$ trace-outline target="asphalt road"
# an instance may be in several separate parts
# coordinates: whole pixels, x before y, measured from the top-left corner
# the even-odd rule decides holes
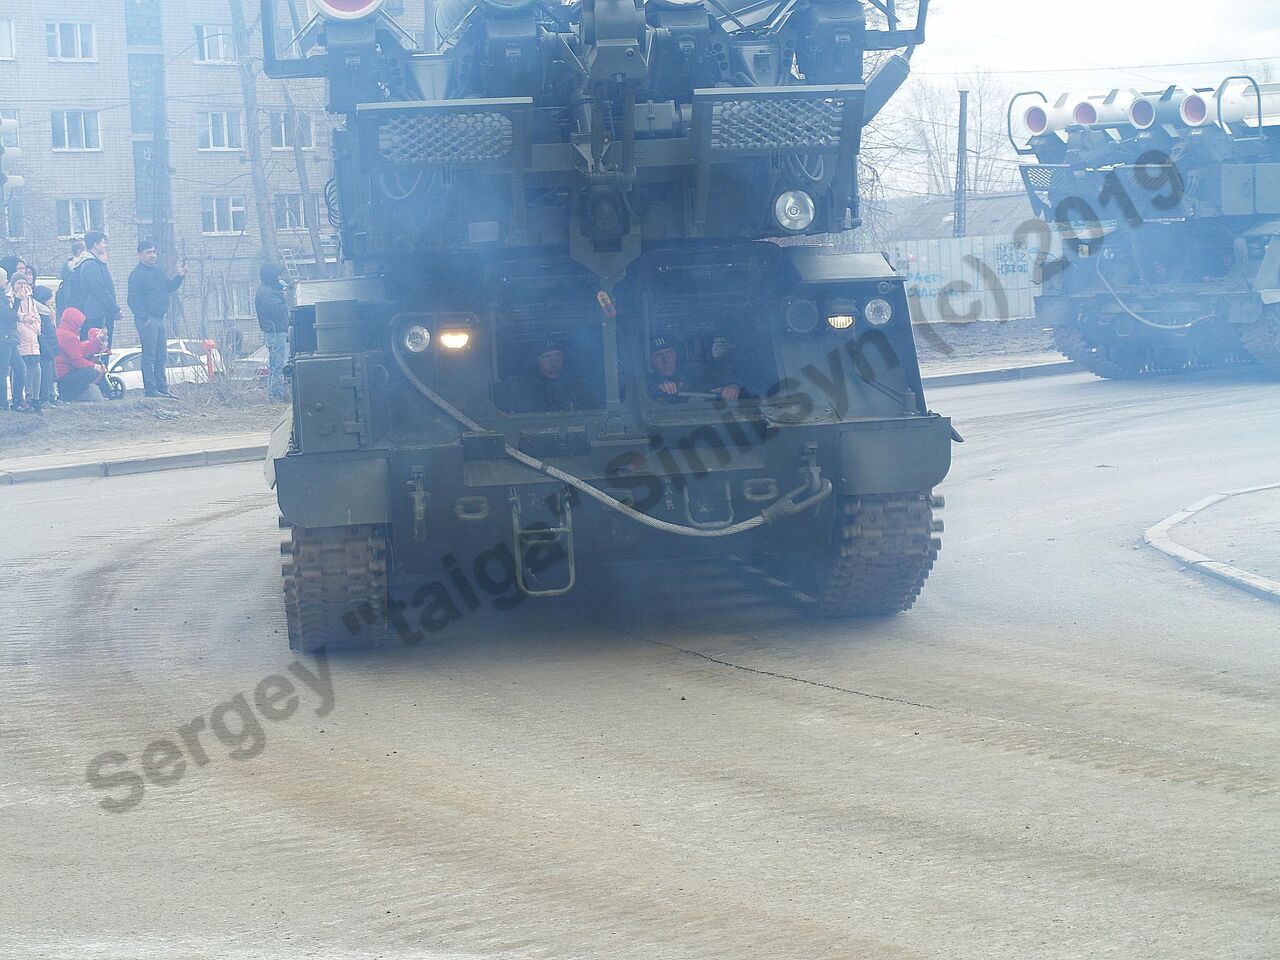
[[[1207,493],[1280,479],[1280,388],[1250,371],[1137,384],[1105,383],[1085,376],[935,391],[930,398],[967,436],[947,484],[945,551],[919,606],[894,620],[841,625],[800,620],[724,567],[640,568],[613,576],[604,601],[588,597],[471,616],[431,644],[315,663],[288,653],[278,592],[275,506],[255,465],[0,488],[5,537],[0,652],[0,958],[500,957],[653,958],[1275,958],[1280,942],[1280,608],[1191,575],[1140,543],[1142,529]],[[88,764],[110,750],[97,775],[118,778],[100,790],[86,782]]]

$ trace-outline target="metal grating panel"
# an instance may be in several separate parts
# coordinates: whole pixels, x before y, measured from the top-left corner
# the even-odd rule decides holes
[[[844,98],[808,98],[722,100],[712,105],[711,147],[716,150],[805,149],[835,148],[840,146]]]
[[[379,152],[384,159],[394,164],[429,164],[498,161],[511,159],[513,146],[513,121],[509,115],[490,111],[431,115],[420,114],[396,116],[384,121],[379,128]]]
[[[1049,189],[1053,182],[1054,176],[1061,167],[1027,164],[1023,164],[1022,169],[1026,183],[1033,189],[1043,191]]]

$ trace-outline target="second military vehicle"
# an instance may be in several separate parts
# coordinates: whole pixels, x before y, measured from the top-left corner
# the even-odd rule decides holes
[[[1022,239],[1056,253],[1044,266],[1036,316],[1053,323],[1058,349],[1101,377],[1120,378],[1214,366],[1252,357],[1280,376],[1280,84],[1261,84],[1250,76],[1232,76],[1213,88],[1168,87],[1154,92],[1117,89],[1087,97],[1060,96],[1052,101],[1039,91],[1019,94],[1009,103],[1009,134],[1016,150],[1039,161],[1022,165],[1022,175],[1034,210],[1046,230],[1024,229]]]
[[[491,599],[496,606],[571,590],[580,564],[633,557],[732,555],[771,574],[820,614],[891,614],[913,604],[940,548],[933,490],[949,469],[952,428],[923,398],[903,281],[879,254],[841,253],[797,240],[856,227],[860,132],[907,76],[911,50],[923,40],[927,0],[911,26],[901,25],[889,0],[876,28],[859,1],[586,0],[581,3],[445,0],[437,6],[438,52],[425,52],[376,0],[314,0],[316,19],[294,32],[277,0],[264,0],[265,69],[274,77],[323,77],[337,126],[329,210],[354,277],[297,283],[293,303],[292,418],[273,434],[268,469],[288,529],[284,582],[291,645],[304,651],[395,634],[414,640]],[[388,598],[393,574],[418,583]],[[863,77],[869,51],[880,59],[872,77]],[[290,50],[275,48],[282,24]]]

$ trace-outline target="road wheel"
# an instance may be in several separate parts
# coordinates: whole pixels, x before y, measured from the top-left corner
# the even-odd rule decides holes
[[[1095,375],[1107,379],[1129,379],[1139,376],[1147,369],[1146,349],[1134,344],[1106,345],[1092,343],[1077,326],[1059,326],[1054,329],[1055,346],[1061,353]]]
[[[835,535],[826,550],[814,561],[812,592],[816,613],[823,616],[868,616],[892,614],[909,609],[918,597],[941,548],[941,521],[933,520],[933,509],[942,507],[942,500],[926,494],[898,494],[840,498],[837,504]]]
[[[117,377],[111,376],[107,376],[107,392],[110,399],[115,400],[120,400],[125,396],[126,390],[122,380]]]
[[[1240,328],[1240,338],[1246,350],[1273,375],[1280,376],[1280,310],[1271,307],[1258,321]]]
[[[290,528],[290,538],[282,542],[282,571],[290,649],[302,652],[369,647],[383,642],[387,635],[387,573],[385,528],[377,524],[319,528]]]

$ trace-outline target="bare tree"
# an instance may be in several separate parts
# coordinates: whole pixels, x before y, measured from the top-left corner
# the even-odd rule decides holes
[[[906,130],[924,182],[918,185],[923,192],[943,196],[953,193],[956,181],[957,117],[960,89],[969,90],[969,113],[968,190],[972,195],[1017,190],[1019,182],[1016,158],[1006,138],[1004,115],[1010,93],[988,73],[976,69],[972,74],[949,83],[918,82],[913,85]]]
[[[262,152],[261,135],[261,121],[257,92],[257,74],[251,54],[252,38],[246,22],[242,0],[228,0],[246,118],[246,144],[263,256],[268,261],[279,262],[280,256],[274,228],[274,217]]]

